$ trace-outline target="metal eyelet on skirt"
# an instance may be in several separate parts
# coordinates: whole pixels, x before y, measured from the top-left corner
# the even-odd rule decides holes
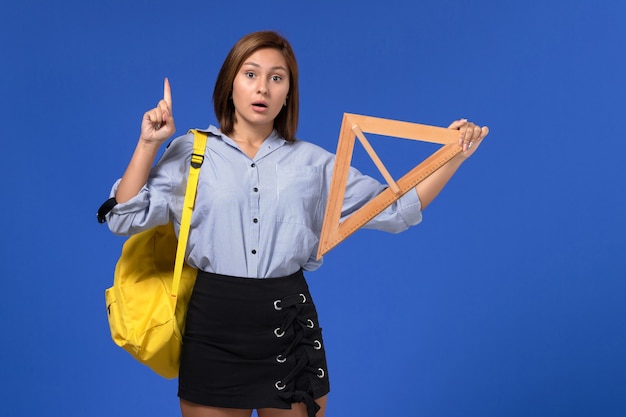
[[[275,337],[280,338],[284,336],[285,335],[285,331],[281,330],[280,327],[279,327],[274,330]]]
[[[315,350],[320,350],[322,347],[321,342],[319,340],[315,340],[313,346]]]
[[[280,391],[285,389],[286,387],[286,385],[281,382],[283,381],[277,381],[275,384],[275,388]]]
[[[315,325],[314,326],[314,322],[310,319],[307,319],[307,326],[308,328],[313,329]]]
[[[279,311],[282,310],[282,307],[280,306],[281,300],[275,300],[274,302],[274,306],[275,310]]]
[[[307,299],[305,295],[301,293],[299,294],[302,298],[302,303],[306,303]]]
[[[280,354],[276,357],[276,361],[279,363],[285,363],[287,359],[281,354]]]
[[[322,368],[318,368],[318,372],[317,377],[321,379],[322,378],[325,376],[325,373],[323,369]]]

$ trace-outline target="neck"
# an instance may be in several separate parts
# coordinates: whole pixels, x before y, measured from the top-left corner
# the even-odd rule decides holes
[[[260,146],[268,136],[272,133],[273,129],[273,125],[269,125],[265,127],[249,126],[237,123],[234,127],[231,137],[234,140],[239,143],[244,143],[248,145],[256,146]]]
[[[243,152],[251,159],[253,159],[266,138],[270,135],[273,130],[273,126],[271,126],[267,129],[255,128],[250,128],[246,129],[240,124],[236,124],[234,130],[230,136],[238,145]]]

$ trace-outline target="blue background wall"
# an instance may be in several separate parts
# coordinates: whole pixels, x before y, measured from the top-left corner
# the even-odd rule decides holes
[[[249,31],[274,28],[290,38],[298,56],[301,74],[301,115],[299,136],[334,152],[343,111],[444,126],[460,116],[490,126],[491,134],[425,214],[423,224],[398,236],[361,230],[327,255],[323,268],[308,275],[324,327],[333,388],[326,416],[626,416],[626,305],[626,195],[624,188],[626,65],[623,1],[422,1],[211,2],[119,1],[4,2],[0,16],[0,111],[4,244],[0,274],[3,292],[0,314],[2,322],[0,416],[171,416],[177,414],[176,381],[162,380],[111,343],[102,292],[111,284],[114,265],[123,241],[95,222],[95,211],[128,161],[138,137],[141,115],[161,98],[163,76],[172,81],[175,120],[180,132],[215,123],[210,96],[219,65],[234,42]],[[376,146],[389,169],[398,176],[420,161],[419,143],[387,140]],[[353,164],[367,173],[372,164],[358,153]]]

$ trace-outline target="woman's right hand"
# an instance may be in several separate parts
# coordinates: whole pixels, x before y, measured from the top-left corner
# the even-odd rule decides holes
[[[164,85],[163,99],[159,101],[156,107],[150,110],[145,113],[142,120],[140,140],[150,144],[159,146],[168,139],[175,133],[175,125],[172,110],[172,103],[171,90],[169,80],[165,77]]]
[[[172,113],[172,103],[170,86],[167,77],[164,81],[164,90],[163,99],[159,101],[157,107],[145,113],[142,121],[140,138],[134,153],[118,186],[115,196],[118,203],[123,203],[137,195],[146,182],[160,146],[164,142],[175,133],[174,119]]]

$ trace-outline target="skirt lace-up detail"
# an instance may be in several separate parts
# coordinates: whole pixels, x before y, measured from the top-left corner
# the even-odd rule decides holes
[[[228,276],[199,271],[188,307],[179,377],[179,396],[189,402],[216,407],[247,409],[272,408],[289,410],[294,402],[305,403],[309,417],[314,417],[318,409],[315,400],[327,394],[330,389],[324,347],[316,309],[302,270],[285,277],[259,279]]]
[[[286,349],[276,354],[276,366],[281,366],[285,368],[285,376],[274,383],[275,389],[279,391],[281,397],[290,402],[304,402],[307,409],[308,417],[314,417],[319,408],[313,397],[313,387],[317,381],[326,378],[324,354],[322,348],[321,329],[308,314],[311,310],[312,305],[306,294],[300,293],[287,296],[274,302],[274,309],[285,313],[282,323],[274,331],[274,336],[278,338],[287,338],[291,341]]]

